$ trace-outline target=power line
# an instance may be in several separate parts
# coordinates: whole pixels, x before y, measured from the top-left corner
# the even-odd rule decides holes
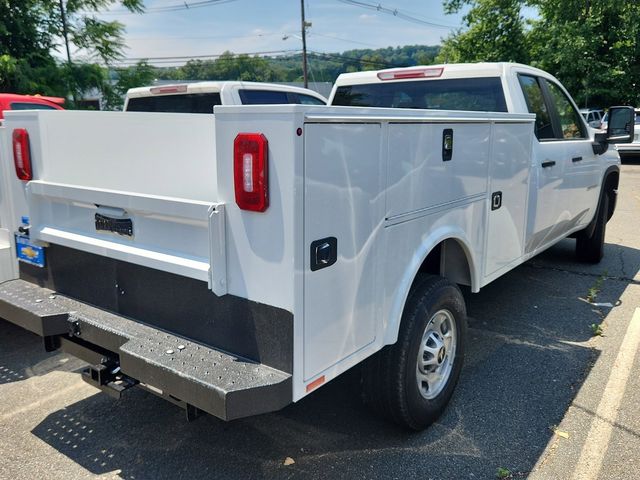
[[[99,15],[127,15],[131,14],[135,15],[139,14],[156,13],[177,12],[175,11],[190,10],[234,2],[238,0],[202,0],[194,2],[185,2],[178,4],[155,7],[150,7],[141,12],[134,12],[124,9],[99,12]],[[95,12],[83,12],[86,13],[97,13]]]
[[[355,0],[337,0],[346,4],[356,6],[367,9],[372,10],[391,15],[404,20],[414,23],[438,28],[449,29],[459,28],[451,25],[446,25],[423,19],[410,15],[401,11],[396,8],[388,8],[380,4],[376,4]]]
[[[308,32],[310,36],[318,36],[331,39],[338,40],[349,43],[358,44],[371,47],[378,48],[382,48],[375,45],[369,43],[338,37],[331,35],[322,34],[315,32],[317,31]]]
[[[155,64],[177,63],[192,60],[205,60],[209,59],[214,60],[219,60],[226,54],[222,53],[220,54],[196,55],[181,55],[157,57],[132,57],[124,58],[118,61],[118,65],[131,65],[141,61],[146,61]],[[290,50],[280,50],[238,53],[232,53],[234,59],[239,56],[243,55],[254,56],[280,55],[300,52],[300,49]]]
[[[347,60],[364,64],[377,65],[390,68],[407,66],[403,64],[402,65],[394,64],[382,61],[373,60],[369,60],[361,58],[356,57],[352,57],[341,54],[337,54],[317,52],[309,52],[309,54],[317,58],[328,57],[343,61]]]
[[[118,66],[130,66],[140,61],[146,61],[153,65],[168,64],[186,62],[190,60],[208,59],[220,61],[223,54],[210,54],[208,55],[182,55],[158,57],[135,57],[125,58],[118,62]],[[309,51],[308,55],[316,58],[333,59],[345,62],[351,62],[389,68],[407,66],[403,64],[397,64],[376,60],[372,60],[335,53],[328,53]],[[268,56],[272,55],[283,56],[287,55],[300,54],[301,50],[297,49],[295,50],[282,50],[240,53],[233,53],[233,57],[228,60],[232,60],[241,55],[259,55]]]
[[[171,40],[194,39],[230,39],[253,38],[257,38],[273,36],[282,36],[284,33],[274,32],[272,33],[263,33],[248,35],[212,35],[190,36],[167,36],[163,35],[157,36],[130,36],[126,37],[126,40]]]

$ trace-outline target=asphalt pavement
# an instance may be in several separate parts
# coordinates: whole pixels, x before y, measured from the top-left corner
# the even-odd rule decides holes
[[[82,382],[78,371],[83,363],[61,353],[45,354],[40,338],[0,320],[0,479],[71,479],[100,478],[145,479],[371,478],[408,479],[494,479],[500,468],[506,478],[560,479],[622,479],[640,477],[640,355],[635,355],[640,336],[640,286],[640,162],[623,164],[618,208],[607,229],[605,259],[595,266],[575,262],[573,240],[566,240],[490,284],[478,294],[467,294],[470,329],[466,364],[452,402],[439,421],[424,432],[409,434],[372,416],[359,400],[358,371],[350,372],[301,401],[277,413],[225,423],[207,415],[188,423],[182,410],[144,391],[133,389],[118,402]],[[602,335],[593,335],[600,325]]]

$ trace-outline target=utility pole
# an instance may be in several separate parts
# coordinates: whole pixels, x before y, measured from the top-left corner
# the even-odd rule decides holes
[[[303,71],[304,87],[307,88],[308,86],[308,73],[307,58],[306,35],[306,28],[312,24],[308,24],[305,20],[304,0],[301,0],[301,28],[302,44],[303,48],[302,51],[303,67]]]
[[[60,11],[63,29],[63,33],[66,49],[69,71],[70,75],[73,75],[73,66],[70,51],[68,36],[68,31],[65,11],[63,3],[63,0],[59,0]],[[68,86],[71,92],[74,104],[76,103],[76,97],[75,90],[73,87],[73,83],[70,78]]]

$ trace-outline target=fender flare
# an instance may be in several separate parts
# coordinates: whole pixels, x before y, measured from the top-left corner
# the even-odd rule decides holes
[[[396,342],[405,305],[411,288],[420,268],[427,257],[438,245],[447,240],[454,240],[459,244],[465,254],[469,271],[472,291],[479,292],[480,280],[480,272],[472,250],[469,246],[471,244],[464,231],[458,228],[447,226],[436,230],[423,240],[416,250],[404,273],[398,286],[390,300],[390,307],[387,314],[387,320],[383,334],[383,344],[388,345]]]
[[[598,202],[598,209],[602,203],[603,195],[608,193],[605,188],[609,177],[614,174],[619,175],[620,170],[618,165],[610,165],[605,171],[602,178]],[[597,223],[597,210],[595,210],[593,220],[581,231],[588,237],[592,236]],[[607,222],[612,216],[614,211],[615,211],[617,196],[615,195],[610,199],[609,210],[607,217]]]

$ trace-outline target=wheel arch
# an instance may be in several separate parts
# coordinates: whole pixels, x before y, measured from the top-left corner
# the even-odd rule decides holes
[[[462,230],[445,228],[434,232],[419,245],[407,267],[391,300],[391,306],[388,311],[388,320],[384,335],[384,345],[396,343],[404,308],[412,286],[418,274],[423,273],[429,273],[442,276],[457,284],[469,286],[474,293],[480,290],[480,272],[468,238]]]
[[[620,175],[619,168],[616,164],[615,166],[611,166],[607,169],[603,178],[601,197],[604,194],[608,195],[609,199],[609,205],[607,217],[607,221],[611,219],[615,210],[617,198],[617,191],[619,184],[619,177]]]

